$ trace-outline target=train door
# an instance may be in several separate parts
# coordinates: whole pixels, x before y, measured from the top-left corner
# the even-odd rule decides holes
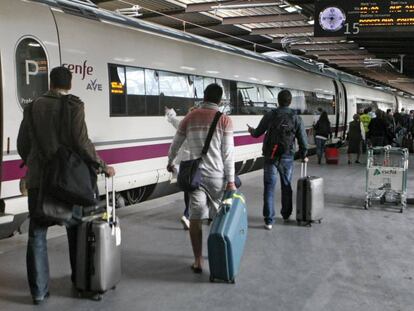
[[[342,83],[338,83],[338,81],[334,80],[333,81],[335,89],[336,108],[336,112],[335,133],[335,137],[338,138],[344,138],[345,133],[347,109],[345,94],[345,89]]]

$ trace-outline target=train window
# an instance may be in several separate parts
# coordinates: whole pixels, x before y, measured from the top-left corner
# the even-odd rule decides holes
[[[259,94],[257,86],[253,84],[241,82],[237,82],[238,96],[238,114],[247,115],[251,115],[262,114],[263,110],[263,102],[259,102]]]
[[[109,66],[110,90],[111,94],[110,99],[111,104],[110,111],[110,115],[126,115],[127,112],[125,88],[125,67],[121,66],[111,65]]]
[[[328,115],[334,115],[335,113],[335,99],[334,95],[319,93],[313,93],[313,97],[314,99],[311,103],[313,104],[307,103],[308,108],[310,112],[315,113],[319,107],[326,111]]]
[[[164,72],[160,71],[159,74],[160,100],[160,111],[162,112],[166,107],[170,108],[174,108],[178,115],[185,115],[188,111],[190,107],[194,105],[194,87],[192,79],[186,75],[182,75],[168,72]]]
[[[141,116],[146,115],[145,85],[145,81],[144,70],[138,68],[126,67],[126,75],[127,97],[127,114],[130,116]]]
[[[203,78],[204,80],[204,90],[209,84],[216,83],[214,78],[205,77]]]
[[[204,86],[203,82],[204,78],[199,76],[194,76],[193,80],[194,82],[195,94],[195,98],[199,99],[203,99],[204,95]]]
[[[48,89],[48,63],[45,51],[39,42],[30,38],[26,38],[19,43],[16,49],[16,64],[17,88],[19,104],[23,108],[30,102],[47,91]]]
[[[147,115],[154,116],[159,115],[164,113],[160,111],[159,106],[159,79],[158,72],[154,70],[146,69],[145,70],[145,74],[146,96],[146,103]]]
[[[259,86],[259,96],[263,104],[264,111],[268,111],[277,107],[278,106],[277,99],[277,94],[278,94],[280,90],[279,88],[264,86]]]

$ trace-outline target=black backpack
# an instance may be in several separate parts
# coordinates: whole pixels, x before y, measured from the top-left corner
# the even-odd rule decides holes
[[[289,151],[291,147],[294,142],[295,136],[295,129],[294,114],[291,112],[281,112],[276,110],[272,121],[266,134],[265,140],[263,146],[263,153],[266,159],[275,160],[279,159],[283,154]]]

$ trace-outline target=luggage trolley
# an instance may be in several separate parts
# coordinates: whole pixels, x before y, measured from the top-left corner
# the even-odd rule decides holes
[[[372,204],[372,200],[379,200],[381,204],[388,203],[393,203],[400,206],[401,214],[406,206],[407,192],[407,176],[409,152],[406,148],[397,148],[389,146],[377,147],[369,148],[367,152],[366,190],[366,197],[364,206],[367,210]]]

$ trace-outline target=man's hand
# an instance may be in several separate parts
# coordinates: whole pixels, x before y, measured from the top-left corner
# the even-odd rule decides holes
[[[167,167],[167,171],[171,173],[173,173],[175,170],[175,168],[173,164],[168,164]]]
[[[254,128],[247,124],[246,124],[248,128],[248,131],[251,135],[254,130]]]
[[[104,171],[104,172],[107,177],[111,177],[115,176],[116,173],[114,167],[110,166],[107,166]]]
[[[234,182],[228,182],[226,188],[227,191],[236,191],[237,189]]]
[[[302,159],[303,164],[304,163],[307,163],[309,161],[308,157],[306,157]]]

